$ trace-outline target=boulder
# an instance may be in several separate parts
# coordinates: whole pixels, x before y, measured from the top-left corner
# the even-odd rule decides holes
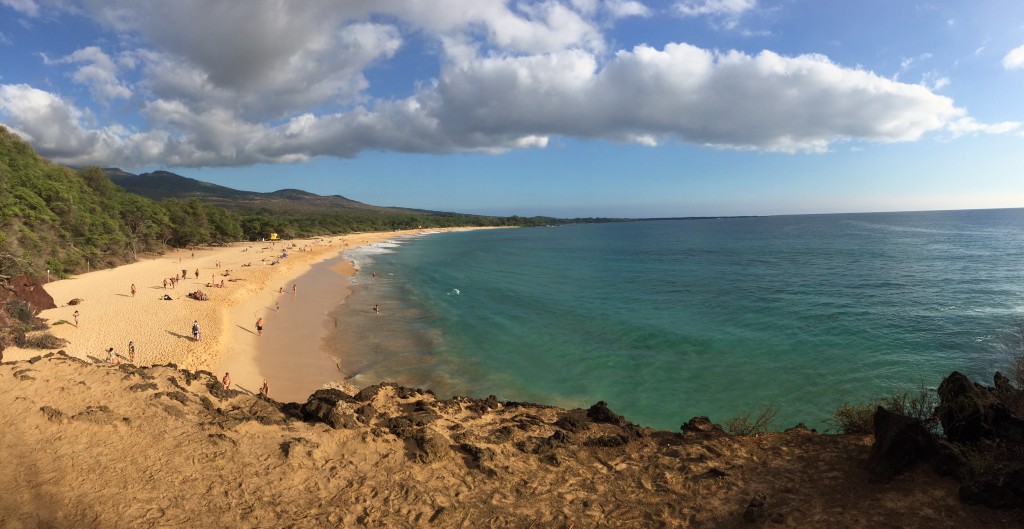
[[[938,452],[935,440],[932,435],[920,420],[890,411],[880,406],[875,411],[873,422],[874,426],[874,441],[865,468],[870,471],[876,480],[887,482],[894,476],[911,467],[919,461],[933,459]]]
[[[418,451],[414,454],[414,460],[421,463],[429,463],[444,459],[450,455],[452,451],[448,441],[443,435],[431,428],[423,428],[414,433],[412,438]]]
[[[28,303],[31,308],[34,315],[39,313],[40,311],[56,307],[54,300],[35,279],[26,275],[22,275],[10,279],[7,284],[0,288],[0,304],[4,304],[11,299],[18,299]]]
[[[1024,399],[1021,391],[1011,387],[1002,375],[996,374],[996,388],[988,388],[970,381],[966,376],[958,372],[953,372],[943,380],[938,389],[940,400],[938,415],[947,439],[955,443],[975,443],[983,439],[1005,439],[1017,442],[1024,442],[1024,419],[1020,415],[1020,401]]]
[[[587,410],[587,416],[592,422],[599,423],[608,423],[621,426],[627,423],[625,418],[612,412],[604,401],[600,401]]]
[[[336,429],[342,428],[355,429],[359,427],[355,415],[348,404],[352,401],[351,397],[337,389],[321,389],[312,394],[301,409],[302,419],[309,421],[316,421],[323,422]]]
[[[711,422],[707,416],[700,416],[692,418],[680,427],[684,433],[711,435],[725,435],[723,428],[719,425]]]

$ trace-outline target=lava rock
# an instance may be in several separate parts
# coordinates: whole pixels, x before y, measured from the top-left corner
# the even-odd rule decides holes
[[[312,394],[301,409],[303,419],[309,421],[318,421],[323,422],[335,429],[355,429],[359,427],[354,415],[346,404],[352,401],[351,397],[339,390],[333,389],[321,389]]]
[[[894,476],[913,466],[917,462],[935,457],[939,453],[934,438],[920,420],[896,413],[879,406],[876,409],[873,420],[875,438],[865,468],[871,472],[874,479],[887,483]]]
[[[600,401],[588,409],[587,416],[592,422],[599,423],[608,423],[621,426],[627,423],[625,418],[612,412],[604,401]]]
[[[955,443],[974,443],[982,439],[1002,438],[1017,442],[1024,442],[1024,418],[1014,415],[1014,411],[1021,412],[1017,403],[1019,399],[1024,400],[1022,392],[1011,387],[1001,374],[996,375],[996,388],[988,388],[970,381],[966,376],[958,372],[953,372],[943,380],[938,389],[940,400],[938,415],[947,439]]]
[[[682,431],[686,433],[702,434],[719,435],[717,434],[725,435],[724,429],[719,425],[711,422],[707,416],[701,416],[692,418],[680,427]]]

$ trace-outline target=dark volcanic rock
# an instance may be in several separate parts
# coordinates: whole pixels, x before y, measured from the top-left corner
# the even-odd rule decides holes
[[[189,401],[188,396],[184,392],[180,391],[170,391],[166,392],[159,392],[154,394],[153,397],[154,398],[166,397],[172,400],[174,400],[184,405],[187,405]]]
[[[412,437],[418,429],[428,425],[441,417],[436,412],[429,411],[417,411],[391,418],[386,421],[384,425],[396,436],[403,439]]]
[[[969,476],[970,468],[970,464],[967,456],[963,448],[958,445],[954,444],[942,439],[936,439],[937,456],[933,462],[933,467],[939,476],[951,476],[962,483]]]
[[[582,410],[574,410],[561,415],[555,422],[555,426],[571,433],[577,433],[585,430],[590,427],[584,414],[583,416]]]
[[[492,476],[496,475],[496,471],[491,466],[495,459],[495,453],[492,449],[467,443],[461,443],[458,448],[466,457],[467,468],[475,468],[488,475]]]
[[[72,419],[78,421],[82,421],[100,425],[111,424],[117,420],[109,406],[101,405],[99,406],[89,406],[81,412],[73,416]]]
[[[514,430],[512,426],[508,425],[505,425],[495,429],[491,434],[490,439],[491,443],[501,444],[510,441],[514,436]]]
[[[1018,463],[1009,468],[1003,468],[989,474],[977,477],[961,487],[959,493],[961,499],[966,502],[980,504],[995,508],[1012,508],[1024,506],[1024,466]]]
[[[46,417],[49,421],[57,423],[62,423],[66,421],[66,416],[59,410],[50,406],[44,406],[39,409]]]
[[[287,459],[302,454],[308,457],[312,456],[315,449],[319,448],[320,444],[304,438],[296,437],[281,443],[280,446],[282,453]]]
[[[743,515],[744,521],[748,523],[756,523],[767,517],[766,503],[767,503],[765,494],[757,494],[749,501]]]
[[[1020,412],[1018,403],[1023,397],[1020,390],[1013,389],[1001,374],[996,375],[996,388],[988,388],[975,383],[959,372],[953,372],[943,380],[938,389],[940,400],[938,415],[947,439],[956,443],[973,443],[983,439],[1003,438],[1018,442],[1024,442],[1024,418],[1014,415],[1014,411]]]
[[[938,452],[934,438],[920,420],[896,413],[879,406],[874,413],[874,441],[865,468],[870,471],[875,479],[886,482],[899,473],[913,466],[916,462],[933,458]]]
[[[489,395],[486,399],[480,400],[472,400],[467,408],[470,410],[482,415],[490,411],[499,409],[502,406],[495,395]]]
[[[210,394],[220,400],[232,398],[238,395],[238,391],[226,388],[221,382],[214,379],[209,381],[206,385],[206,387]],[[172,377],[170,379],[177,388],[184,389],[177,382],[177,380]]]
[[[361,422],[368,425],[371,421],[377,414],[377,410],[371,403],[367,403],[355,410],[355,414]]]
[[[611,448],[626,445],[634,438],[626,434],[613,434],[595,438],[586,443],[590,446]]]
[[[965,501],[1000,508],[1024,506],[1024,391],[1013,387],[1007,378],[997,372],[994,378],[994,387],[986,387],[972,382],[961,373],[953,372],[943,380],[938,389],[940,400],[938,414],[948,441],[939,443],[939,456],[936,462],[936,470],[945,475],[953,475],[961,482],[960,497]]]
[[[359,402],[367,402],[374,399],[384,387],[388,386],[385,384],[378,384],[376,385],[368,386],[359,391],[357,394],[352,397],[352,400]]]
[[[412,437],[418,450],[414,457],[415,461],[422,463],[429,463],[443,459],[451,453],[451,449],[446,438],[441,434],[430,428],[424,428],[415,432]]]
[[[587,410],[587,417],[592,421],[598,423],[608,423],[621,426],[628,422],[623,417],[612,412],[604,401],[600,401]]]
[[[710,435],[725,435],[723,428],[719,425],[711,422],[707,416],[701,416],[692,418],[680,427],[682,431],[686,433]]]
[[[343,392],[335,389],[321,389],[312,394],[302,407],[301,412],[303,420],[324,422],[333,428],[355,429],[359,427],[354,414],[343,404],[352,402],[354,400]]]

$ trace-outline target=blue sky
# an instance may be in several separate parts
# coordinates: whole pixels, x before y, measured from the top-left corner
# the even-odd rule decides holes
[[[0,0],[0,121],[30,142],[40,154],[64,164],[112,166],[138,173],[160,169],[235,188],[262,191],[295,188],[377,204],[487,214],[648,217],[1024,207],[1024,1],[974,1],[681,0],[660,2],[627,0],[348,0],[204,0],[148,1]]]

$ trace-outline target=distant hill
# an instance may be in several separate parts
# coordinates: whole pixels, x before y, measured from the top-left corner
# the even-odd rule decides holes
[[[444,213],[421,210],[375,206],[352,200],[339,195],[324,196],[295,189],[284,189],[268,193],[239,190],[186,177],[166,171],[158,171],[136,175],[117,168],[107,168],[103,170],[113,182],[126,190],[155,200],[176,199],[181,200],[196,199],[208,204],[247,212],[314,211],[355,212],[405,214],[411,213],[440,214]]]

